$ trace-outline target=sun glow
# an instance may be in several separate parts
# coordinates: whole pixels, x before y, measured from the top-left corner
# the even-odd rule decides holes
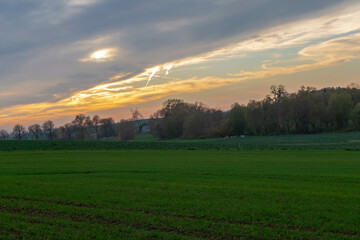
[[[108,50],[100,50],[95,52],[91,55],[92,60],[93,59],[97,59],[96,60],[107,58],[108,52]]]
[[[118,52],[116,48],[107,48],[105,49],[101,49],[93,52],[87,57],[83,59],[80,59],[80,61],[85,62],[103,62],[113,60],[113,58],[117,55],[117,51]]]
[[[318,18],[286,24],[266,31],[252,38],[219,49],[195,56],[171,61],[148,68],[134,76],[127,72],[117,74],[109,78],[110,82],[97,85],[89,89],[76,92],[69,97],[53,102],[46,102],[14,106],[1,109],[0,125],[18,122],[22,124],[74,115],[80,112],[97,111],[114,108],[118,108],[162,98],[176,94],[206,90],[250,80],[263,79],[281,75],[290,74],[318,69],[337,65],[342,63],[360,59],[360,21],[355,21],[360,19],[360,4],[349,13],[349,12],[332,14]],[[285,56],[289,49],[294,51],[282,63],[282,57],[278,54],[264,64],[259,64],[253,68],[241,67],[237,69],[225,70],[221,74],[217,72],[213,75],[210,69],[204,73],[193,70],[189,73],[189,67],[194,65],[200,68],[207,67],[203,64],[213,64],[228,61],[232,64],[233,57],[242,58],[253,53],[263,52],[273,48]],[[86,58],[79,61],[88,62],[102,62],[114,59],[118,54],[118,48],[102,48],[88,54]],[[162,79],[149,87],[150,83],[156,78]],[[170,69],[172,74],[168,76]]]

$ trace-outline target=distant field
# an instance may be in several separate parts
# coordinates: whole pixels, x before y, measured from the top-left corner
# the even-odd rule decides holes
[[[299,150],[303,149],[312,150],[360,150],[360,132],[351,132],[349,133],[338,133],[324,134],[302,135],[266,136],[256,137],[252,136],[217,139],[181,140],[160,141],[148,134],[138,135],[135,141],[126,142],[114,141],[24,141],[0,141],[0,151],[36,150],[107,150],[130,149],[139,149],[168,150],[172,149],[183,150],[198,150],[203,149],[207,150],[216,149],[243,149],[247,150],[256,149],[276,149],[280,149]]]
[[[65,239],[360,239],[360,154],[356,151],[298,151],[258,150],[248,151],[208,150],[199,151],[143,150],[109,151],[42,151],[0,152],[0,239]]]

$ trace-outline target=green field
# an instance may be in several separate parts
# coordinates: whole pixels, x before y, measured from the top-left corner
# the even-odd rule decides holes
[[[123,142],[111,140],[101,141],[10,141],[0,141],[0,151],[37,150],[116,150],[125,149],[180,150],[210,150],[214,149],[221,150],[268,150],[272,149],[277,150],[279,149],[286,150],[360,150],[360,132],[350,132],[346,133],[336,133],[320,134],[298,135],[266,136],[253,136],[211,139],[179,139],[175,140],[161,141],[153,137],[149,134],[139,134],[134,141]]]
[[[360,239],[360,155],[359,151],[279,150],[255,150],[249,151],[219,150],[145,150],[59,151],[40,151],[0,152],[0,239]]]

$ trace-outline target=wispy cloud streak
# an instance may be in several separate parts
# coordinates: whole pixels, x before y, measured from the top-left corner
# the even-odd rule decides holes
[[[355,59],[360,58],[360,33],[356,32],[360,30],[360,5],[355,5],[351,10],[347,9],[343,10],[338,13],[320,17],[314,19],[292,23],[274,28],[261,33],[256,37],[200,55],[169,62],[149,68],[130,78],[117,80],[125,75],[111,77],[112,82],[98,85],[87,90],[79,91],[69,97],[53,103],[47,102],[9,107],[1,110],[0,125],[9,122],[32,122],[47,118],[55,118],[72,115],[80,112],[97,111],[125,106],[158,99],[174,94],[186,92],[195,92],[253,79],[266,78],[278,75],[289,74],[330,66]],[[292,61],[292,65],[284,65],[280,67],[275,67],[270,63],[260,66],[258,71],[243,71],[224,74],[223,77],[205,76],[166,78],[170,70],[177,70],[177,76],[181,76],[181,68],[188,66],[223,61],[227,59],[245,57],[249,53],[260,52],[272,49],[286,49],[293,47],[297,47],[301,49]],[[156,77],[168,80],[149,86],[149,82]]]

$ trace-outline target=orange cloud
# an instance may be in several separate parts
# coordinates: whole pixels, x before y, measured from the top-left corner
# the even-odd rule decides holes
[[[318,44],[307,47],[299,51],[296,66],[278,67],[273,67],[269,64],[264,65],[259,71],[243,71],[222,77],[195,77],[187,79],[173,79],[167,82],[150,86],[144,86],[155,69],[159,69],[158,73],[165,78],[170,65],[172,69],[184,66],[222,59],[231,58],[237,55],[244,57],[248,52],[284,48],[306,43],[317,38],[327,37],[360,29],[360,6],[350,13],[346,12],[341,15],[329,16],[282,26],[262,34],[258,37],[202,55],[170,62],[144,70],[144,72],[128,79],[119,80],[123,75],[114,76],[111,83],[101,84],[90,89],[77,92],[70,97],[58,101],[54,103],[46,102],[14,106],[1,109],[0,125],[19,122],[25,124],[46,119],[54,119],[65,116],[71,116],[81,112],[97,111],[130,105],[158,99],[178,93],[199,91],[218,87],[246,80],[264,78],[285,74],[291,74],[302,71],[307,71],[340,63],[360,57],[360,37],[359,33],[326,41]],[[88,56],[103,57],[107,55],[102,52],[98,53],[94,52]],[[310,62],[302,65],[301,61]]]
[[[114,88],[108,84],[104,86],[101,85],[88,90],[79,92],[69,98],[53,103],[41,103],[15,106],[1,110],[7,118],[1,119],[0,117],[0,124],[3,124],[7,122],[21,122],[25,124],[36,121],[42,121],[45,119],[53,119],[65,116],[70,116],[81,112],[94,111],[122,107],[131,104],[135,104],[158,99],[172,94],[184,92],[195,92],[203,89],[214,88],[240,80],[241,79],[222,79],[210,77],[204,78],[194,78],[182,81],[172,81],[165,84],[157,85],[149,87],[143,87],[135,89],[131,87],[116,87]]]
[[[298,53],[300,57],[294,60],[297,61],[310,61],[311,63],[287,67],[269,67],[270,64],[265,64],[262,66],[263,70],[252,72],[248,72],[242,71],[238,73],[232,74],[228,74],[228,76],[235,77],[267,78],[279,75],[292,74],[298,72],[304,71],[308,71],[320,68],[327,67],[337,64],[350,61],[356,58],[360,58],[360,33],[358,33],[343,37],[337,38],[304,48]]]

